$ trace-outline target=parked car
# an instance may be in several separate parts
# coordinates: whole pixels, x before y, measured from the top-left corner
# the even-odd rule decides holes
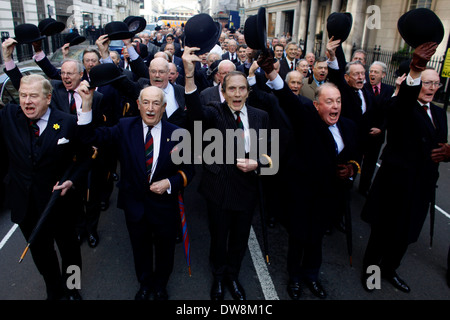
[[[0,74],[0,99],[3,104],[14,103],[19,104],[19,93],[14,87],[9,77],[5,74]],[[19,69],[23,75],[38,74],[45,76],[44,72],[38,67],[24,67]]]

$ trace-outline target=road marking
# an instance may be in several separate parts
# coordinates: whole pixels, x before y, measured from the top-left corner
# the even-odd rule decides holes
[[[261,285],[264,296],[266,300],[279,300],[276,290],[269,272],[260,247],[255,233],[253,227],[251,227],[250,234],[248,242],[248,246],[252,259],[255,268]]]
[[[6,243],[15,231],[17,229],[18,225],[19,224],[14,224],[7,234],[5,236],[0,243],[0,251],[2,248]]]

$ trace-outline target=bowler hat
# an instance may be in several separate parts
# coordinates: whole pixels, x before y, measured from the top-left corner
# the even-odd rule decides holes
[[[201,49],[194,53],[200,55],[210,51],[218,41],[221,33],[222,27],[218,22],[214,22],[212,18],[208,14],[200,13],[190,18],[186,23],[184,32],[185,34],[185,45],[189,47],[198,47]]]
[[[400,17],[397,24],[399,33],[408,45],[415,48],[424,43],[429,42],[435,42],[439,44],[442,40],[444,36],[444,26],[439,18],[432,10],[424,8],[417,8],[407,12]]]
[[[410,70],[411,59],[407,59],[407,60],[402,61],[399,65],[398,69],[394,72],[395,76],[399,77],[403,75],[404,74],[408,74]]]
[[[122,74],[118,67],[113,63],[103,63],[105,64],[100,64],[92,68],[89,73],[90,81],[90,88],[98,87],[106,85],[123,78],[127,75]]]
[[[350,33],[352,26],[353,19],[351,13],[345,12],[346,13],[334,12],[328,16],[327,21],[327,29],[329,39],[334,35],[334,40],[341,40],[341,43],[345,41],[348,37]]]
[[[16,26],[14,30],[15,38],[15,40],[20,44],[30,44],[36,41],[38,41],[43,39],[46,37],[41,35],[39,29],[36,25],[27,23]]]
[[[266,11],[264,7],[260,7],[257,14],[249,17],[246,19],[244,27],[244,37],[247,45],[251,48],[256,50],[260,50],[267,51],[266,45],[267,41],[266,20]]]
[[[130,31],[128,26],[125,22],[119,21],[112,21],[105,25],[105,32],[108,36],[109,41],[110,40],[118,40],[129,39],[133,37],[135,33]]]
[[[68,33],[65,37],[65,39],[64,43],[70,43],[70,46],[74,46],[79,44],[85,41],[87,39],[83,36],[80,36],[78,32],[70,32],[72,33]]]
[[[206,72],[207,76],[207,77],[209,80],[213,80],[214,79],[214,75],[218,72],[218,67],[219,63],[223,60],[216,60],[211,64]]]
[[[142,17],[136,16],[129,16],[122,21],[127,24],[129,31],[133,32],[135,34],[139,33],[145,29],[147,24],[146,20]]]
[[[47,36],[51,36],[60,33],[65,29],[65,25],[63,22],[59,22],[52,18],[48,18],[41,20],[38,25],[41,34]]]

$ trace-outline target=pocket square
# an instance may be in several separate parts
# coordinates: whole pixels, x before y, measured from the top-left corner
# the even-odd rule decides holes
[[[60,138],[57,143],[57,145],[59,145],[69,143],[69,140],[63,137],[64,138]]]

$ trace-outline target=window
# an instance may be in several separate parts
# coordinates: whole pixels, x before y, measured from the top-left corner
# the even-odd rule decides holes
[[[410,10],[418,8],[424,8],[431,9],[432,0],[411,0],[410,6]]]

